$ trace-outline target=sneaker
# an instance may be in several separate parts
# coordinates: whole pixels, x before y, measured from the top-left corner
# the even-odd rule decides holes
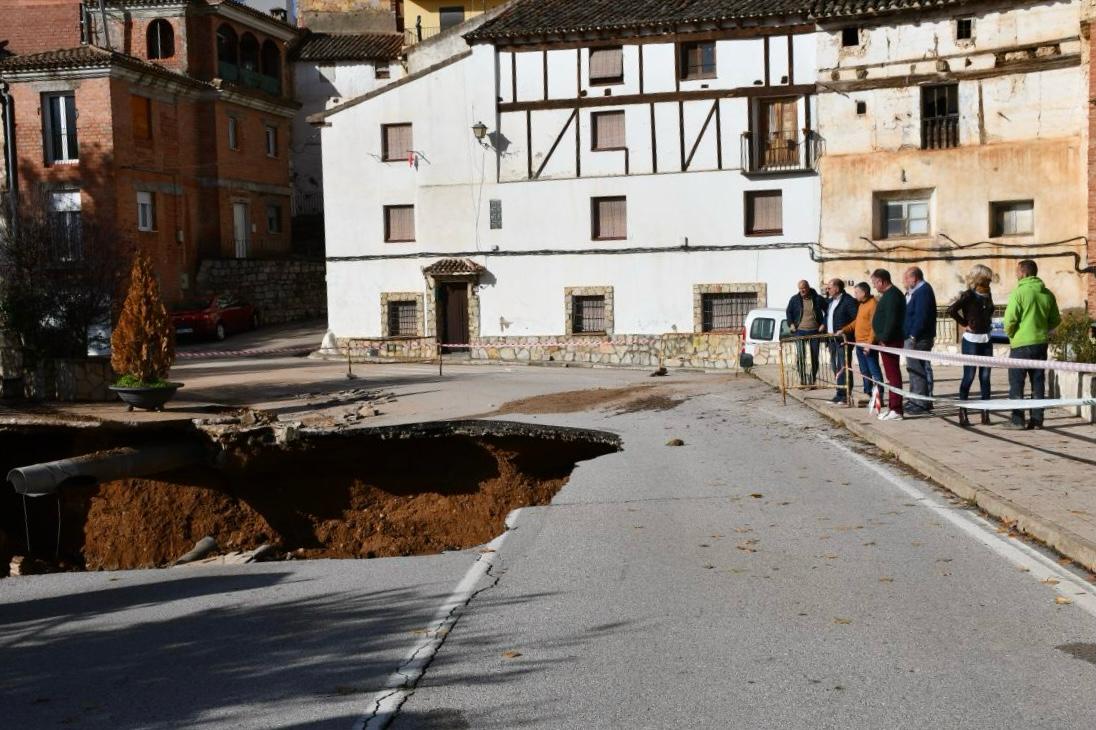
[[[886,418],[892,411],[887,409],[883,409],[885,410],[881,410],[877,417],[881,421],[886,419]]]
[[[1026,428],[1025,423],[1020,423],[1009,421],[1002,425],[1002,428],[1006,430],[1025,430]]]
[[[903,415],[894,411],[888,411],[885,416],[880,418],[881,421],[890,421],[903,420]]]

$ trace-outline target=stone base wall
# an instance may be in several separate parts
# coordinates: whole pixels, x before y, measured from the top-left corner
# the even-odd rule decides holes
[[[24,375],[24,397],[34,400],[73,402],[78,401],[109,402],[117,399],[116,395],[107,388],[114,382],[114,375],[108,358],[90,358],[88,359],[54,359],[43,361],[34,370],[26,371]]]
[[[216,259],[202,261],[197,278],[198,291],[214,293],[223,292],[234,292],[257,308],[261,324],[273,324],[327,317],[325,263],[314,261],[235,259]]]
[[[356,362],[379,361],[425,361],[436,360],[437,356],[436,340],[432,337],[428,338],[412,337],[414,338],[337,338],[337,351],[321,350],[320,354],[328,359],[350,358]]]

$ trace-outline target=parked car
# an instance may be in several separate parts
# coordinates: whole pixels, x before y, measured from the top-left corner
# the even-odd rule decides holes
[[[210,338],[222,341],[228,335],[257,328],[259,322],[258,315],[253,306],[230,294],[219,294],[203,298],[183,302],[172,308],[172,316],[177,336],[184,337]]]
[[[749,368],[753,366],[753,359],[762,345],[778,344],[781,338],[790,336],[791,331],[787,324],[785,310],[772,308],[752,309],[747,315],[744,327],[743,338],[743,348],[740,358],[740,363],[743,368]]]
[[[990,339],[991,343],[1005,344],[1009,344],[1010,341],[1004,330],[1004,319],[1002,315],[1001,317],[993,317],[991,321]]]

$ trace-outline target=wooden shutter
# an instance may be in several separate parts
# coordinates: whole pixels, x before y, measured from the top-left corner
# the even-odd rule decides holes
[[[599,198],[594,200],[594,239],[623,239],[627,237],[626,213],[626,197],[614,197],[612,198]]]
[[[398,242],[415,240],[414,206],[387,206],[385,210],[386,224],[386,241]]]
[[[621,46],[613,48],[590,49],[590,66],[589,73],[590,83],[619,83],[623,81],[623,55]]]
[[[755,191],[747,193],[747,233],[782,233],[782,191]]]
[[[625,128],[625,112],[621,111],[612,112],[595,113],[593,117],[594,125],[594,150],[602,150],[621,149],[626,147]]]
[[[412,124],[393,124],[383,126],[384,146],[384,159],[390,161],[406,161],[413,147]]]
[[[131,104],[133,135],[134,139],[143,140],[148,140],[152,138],[151,102],[149,98],[136,95],[131,95]]]

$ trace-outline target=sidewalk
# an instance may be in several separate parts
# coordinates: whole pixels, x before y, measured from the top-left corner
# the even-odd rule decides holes
[[[935,415],[912,417],[896,422],[879,422],[862,407],[852,408],[829,403],[835,392],[830,388],[811,390],[788,390],[788,396],[804,403],[962,498],[976,503],[981,509],[1010,526],[1050,546],[1092,571],[1096,570],[1096,428],[1060,409],[1047,411],[1044,431],[1008,431],[1001,428],[1008,414],[992,413],[992,426],[960,427],[956,407],[938,404]],[[961,367],[935,367],[937,396],[957,393]],[[761,366],[753,369],[754,375],[775,388],[781,385],[777,366]],[[992,372],[994,397],[1005,397],[1008,377],[1003,369]],[[858,377],[854,393],[863,398]],[[972,412],[972,418],[976,424],[980,414]]]

